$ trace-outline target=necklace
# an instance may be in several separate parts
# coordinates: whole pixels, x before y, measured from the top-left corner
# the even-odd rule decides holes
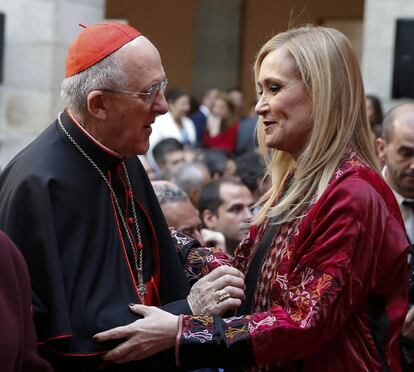
[[[83,149],[69,133],[63,125],[61,118],[62,112],[60,112],[58,116],[58,122],[60,127],[66,136],[75,147],[91,164],[95,168],[102,178],[107,186],[113,198],[118,214],[120,218],[133,253],[134,261],[134,266],[136,271],[138,287],[138,290],[143,304],[145,299],[145,295],[148,291],[143,279],[143,245],[141,237],[132,189],[126,166],[124,162],[122,162],[123,169],[127,183],[128,189],[127,195],[130,199],[133,216],[134,224],[138,240],[137,247],[136,249],[131,235],[128,228],[125,218],[123,214],[116,194],[110,182],[103,172],[95,162]],[[139,254],[137,254],[137,249],[139,252]]]

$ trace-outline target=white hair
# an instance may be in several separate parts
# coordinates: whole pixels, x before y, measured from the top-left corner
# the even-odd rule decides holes
[[[86,108],[87,102],[87,97],[90,92],[101,89],[124,89],[128,84],[128,77],[125,71],[119,55],[122,49],[136,40],[136,38],[119,49],[93,65],[82,71],[63,80],[61,86],[61,97],[66,107],[76,112],[81,112]]]

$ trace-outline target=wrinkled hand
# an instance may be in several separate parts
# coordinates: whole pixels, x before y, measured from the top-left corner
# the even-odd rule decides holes
[[[405,322],[402,331],[402,335],[411,339],[414,339],[414,307],[411,307],[408,312],[406,316]]]
[[[220,266],[194,284],[187,298],[190,307],[194,315],[202,314],[205,315],[221,315],[228,311],[233,310],[239,307],[244,299],[244,292],[245,288],[244,279],[244,275],[238,270],[229,266]],[[220,290],[223,290],[231,296],[222,302],[218,302]]]
[[[126,338],[127,340],[116,347],[104,355],[104,360],[119,363],[123,363],[135,360],[140,360],[174,346],[176,337],[178,330],[178,316],[166,312],[156,307],[141,305],[130,305],[130,309],[137,314],[145,317],[127,325],[115,328],[97,334],[93,337],[94,341],[101,342],[109,340]]]

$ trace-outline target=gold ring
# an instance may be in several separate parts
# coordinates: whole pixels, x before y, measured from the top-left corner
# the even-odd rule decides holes
[[[229,293],[227,293],[224,289],[220,289],[222,290],[217,291],[218,297],[216,302],[217,304],[222,302],[231,297]]]

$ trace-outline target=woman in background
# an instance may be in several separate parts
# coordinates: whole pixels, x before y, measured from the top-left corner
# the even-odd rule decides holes
[[[219,93],[217,97],[214,99],[211,113],[207,119],[206,127],[204,133],[202,141],[202,146],[205,148],[211,148],[224,150],[232,153],[235,151],[237,142],[237,136],[239,128],[239,122],[235,121],[234,116],[234,107],[232,102],[228,96],[223,93]]]
[[[190,111],[190,95],[182,89],[175,87],[168,91],[165,96],[168,103],[168,111],[166,114],[157,116],[154,123],[152,125],[152,132],[150,138],[150,152],[156,144],[162,140],[168,138],[175,138],[184,145],[192,148],[196,142],[196,134],[193,121],[187,116]]]
[[[371,95],[366,95],[366,103],[368,119],[370,125],[375,138],[382,137],[382,130],[383,114],[382,105],[380,100],[377,96]]]
[[[381,125],[383,120],[383,112],[381,102],[379,98],[373,95],[366,95],[366,101],[368,120],[370,125],[372,129],[377,125]]]

